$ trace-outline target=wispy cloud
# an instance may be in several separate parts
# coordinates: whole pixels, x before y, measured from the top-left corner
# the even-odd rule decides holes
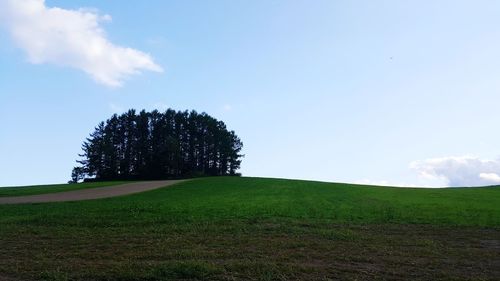
[[[496,173],[480,173],[479,176],[482,179],[489,182],[497,184],[500,183],[500,175]]]
[[[360,179],[362,180],[357,180],[353,182],[354,184],[369,185],[384,186],[388,186],[390,185],[388,181],[385,180],[377,181],[366,179]]]
[[[83,71],[92,77],[95,81],[110,87],[121,87],[126,78],[131,75],[140,73],[145,70],[159,72],[164,70],[155,63],[150,55],[134,49],[115,45],[107,39],[101,23],[111,21],[111,15],[100,15],[95,9],[87,9],[71,10],[54,7],[47,7],[44,0],[0,0],[0,23],[9,30],[16,45],[26,52],[29,62],[36,64],[47,63],[75,68]]]
[[[402,187],[412,188],[413,187],[417,187],[430,188],[433,186],[424,185],[420,185],[404,183],[398,183],[392,182],[385,180],[378,180],[360,179],[362,180],[357,180],[352,183],[357,184],[366,185],[383,186]]]
[[[109,108],[111,112],[111,113],[115,113],[120,114],[124,112],[125,112],[125,111],[124,107],[115,103],[109,103]]]
[[[152,105],[152,108],[155,109],[159,111],[165,111],[170,108],[169,107],[168,104],[167,104],[163,102],[157,102]]]
[[[448,157],[436,158],[412,162],[409,166],[418,172],[421,177],[428,179],[443,179],[447,181],[449,186],[475,186],[494,185],[500,183],[500,160],[490,160],[469,156],[463,156],[461,157]]]

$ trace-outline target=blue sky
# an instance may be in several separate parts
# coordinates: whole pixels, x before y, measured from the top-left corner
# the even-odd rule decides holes
[[[500,182],[500,79],[500,1],[232,1],[82,1],[0,0],[0,186],[67,182],[82,142],[98,122],[127,109],[196,109],[221,119],[242,138],[245,146],[241,172],[247,176],[275,177],[398,185],[435,186],[496,184]],[[78,15],[94,15],[102,37],[113,45],[105,50],[119,58],[119,63],[90,59],[84,55],[90,48],[85,40],[78,40],[86,27],[39,14],[39,25],[20,11],[26,6],[14,4],[23,2],[41,7],[46,12],[57,7]],[[57,33],[69,44],[55,44],[50,39]],[[125,57],[122,47],[132,48],[138,52]],[[41,23],[51,22],[42,33],[37,31]],[[47,43],[42,53],[37,45],[41,41]]]

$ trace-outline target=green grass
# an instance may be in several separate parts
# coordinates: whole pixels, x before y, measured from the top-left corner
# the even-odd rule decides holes
[[[95,182],[72,184],[66,184],[46,185],[28,186],[10,187],[6,187],[0,188],[0,197],[15,196],[21,196],[41,194],[50,193],[54,193],[68,191],[81,189],[101,187],[116,185],[128,182],[124,181],[111,181],[107,182]]]
[[[19,213],[25,213],[17,223],[36,223],[38,219],[45,223],[83,224],[87,222],[105,225],[126,225],[132,223],[150,224],[159,222],[166,223],[199,222],[234,219],[287,219],[327,220],[338,223],[354,223],[358,224],[377,223],[430,224],[472,226],[500,226],[500,187],[449,189],[418,189],[379,187],[288,180],[249,178],[229,178],[209,178],[192,180],[172,187],[130,196],[100,200],[51,204],[0,206],[0,224],[4,218],[11,219]],[[78,215],[79,221],[73,220]]]
[[[451,189],[408,189],[272,179],[224,177],[196,179],[165,188],[138,194],[107,199],[76,202],[20,205],[0,205],[0,275],[47,280],[276,280],[302,279],[315,280],[342,279],[493,279],[500,274],[500,220],[500,187]]]

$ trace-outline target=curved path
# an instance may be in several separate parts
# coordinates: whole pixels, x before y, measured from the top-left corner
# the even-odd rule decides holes
[[[56,202],[75,201],[95,199],[105,198],[137,193],[169,186],[183,181],[185,180],[166,180],[162,181],[150,181],[130,183],[104,187],[83,189],[71,191],[54,193],[24,196],[0,197],[0,204],[38,203],[51,202]]]

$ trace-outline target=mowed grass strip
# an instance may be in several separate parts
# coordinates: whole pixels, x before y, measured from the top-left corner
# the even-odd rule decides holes
[[[71,184],[42,185],[32,186],[6,187],[0,187],[0,197],[15,196],[22,196],[42,194],[62,192],[82,189],[103,187],[117,185],[126,183],[130,183],[126,181],[111,181],[107,182],[94,182]]]
[[[80,202],[0,206],[0,276],[49,280],[270,280],[387,279],[447,279],[494,280],[500,273],[500,188],[428,189],[391,188],[270,179],[225,177],[197,179],[185,182],[166,188],[123,197]]]
[[[280,223],[262,220],[248,221],[235,220],[224,223],[217,223],[174,225],[165,224],[137,229],[118,227],[93,229],[83,228],[25,227],[2,231],[2,241],[0,249],[0,276],[16,277],[22,280],[201,280],[327,280],[331,279],[352,280],[443,280],[496,280],[500,273],[498,241],[499,231],[483,229],[413,225],[345,225],[309,223],[305,221],[284,221]]]

